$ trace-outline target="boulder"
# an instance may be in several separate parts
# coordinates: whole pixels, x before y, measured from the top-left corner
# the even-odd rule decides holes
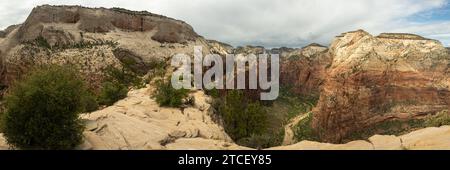
[[[400,137],[404,148],[410,150],[450,150],[450,126],[443,126],[439,128],[433,127],[427,128],[415,131]]]
[[[370,143],[372,143],[375,150],[400,150],[404,149],[402,145],[402,143],[400,137],[395,136],[391,135],[390,136],[380,135],[376,135],[369,138]]]
[[[10,148],[8,144],[7,143],[7,142],[2,133],[0,133],[0,150],[6,150]]]

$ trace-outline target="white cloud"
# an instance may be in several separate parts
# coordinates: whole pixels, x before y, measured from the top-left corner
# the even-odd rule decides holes
[[[4,28],[8,25],[23,22],[33,7],[39,4],[62,4],[81,5],[95,7],[101,6],[108,7],[121,7],[136,10],[145,10],[183,20],[192,25],[197,32],[207,38],[214,39],[236,45],[253,44],[271,47],[280,46],[300,46],[313,42],[328,44],[333,37],[343,32],[354,30],[361,28],[375,34],[382,32],[401,31],[408,31],[425,35],[433,35],[450,33],[450,29],[443,29],[436,26],[440,23],[434,23],[429,26],[410,22],[408,18],[418,13],[440,8],[448,3],[444,0],[325,0],[245,0],[192,0],[188,1],[180,0],[97,0],[93,1],[83,0],[16,0],[14,1],[0,2],[0,27]]]

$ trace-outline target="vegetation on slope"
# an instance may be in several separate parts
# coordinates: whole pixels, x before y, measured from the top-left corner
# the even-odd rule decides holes
[[[439,127],[445,125],[450,125],[450,115],[446,109],[442,111],[437,113],[433,115],[429,115],[424,118],[417,119],[399,120],[395,119],[381,122],[374,126],[365,128],[361,130],[355,132],[350,135],[346,140],[347,141],[363,139],[367,139],[372,136],[376,134],[383,135],[395,135],[397,136],[405,134],[415,130],[430,127]]]
[[[100,93],[98,96],[98,103],[102,105],[107,105],[107,106],[111,105],[120,100],[126,97],[129,89],[129,87],[135,87],[139,88],[144,86],[142,78],[128,68],[125,63],[124,66],[120,69],[110,66],[105,70],[106,76],[105,80],[102,85]]]
[[[187,89],[174,89],[171,84],[171,81],[163,80],[159,80],[157,81],[156,82],[156,91],[153,97],[155,97],[156,102],[161,106],[172,107],[180,107],[185,103],[182,101],[188,97],[189,90]]]
[[[79,49],[92,48],[96,46],[101,46],[106,45],[115,48],[118,46],[118,43],[114,41],[108,40],[85,41],[80,41],[75,43],[69,44],[51,44],[42,36],[38,36],[37,38],[32,41],[25,42],[25,44],[33,45],[39,47],[46,49],[53,50],[58,50],[75,49]]]
[[[55,66],[40,67],[32,71],[21,80],[14,84],[5,98],[6,104],[6,111],[3,116],[3,131],[8,143],[13,146],[22,149],[71,149],[82,143],[82,133],[84,128],[78,115],[85,110],[86,103],[84,102],[86,98],[90,97],[84,84],[78,73],[69,67]]]
[[[236,90],[226,91],[225,94],[221,94],[221,91],[215,89],[206,91],[207,94],[214,98],[213,106],[222,119],[226,131],[232,138],[237,143],[244,146],[255,148],[265,148],[282,145],[284,135],[284,126],[288,123],[291,118],[308,112],[317,104],[317,97],[300,97],[291,93],[289,88],[284,87],[280,89],[280,95],[277,100],[270,102],[264,102],[251,100],[243,94],[243,91]]]
[[[313,117],[313,112],[309,112],[303,119],[299,121],[299,122],[294,128],[294,135],[296,140],[299,141],[307,140],[312,141],[318,141],[319,139],[318,133],[313,129],[311,125]]]
[[[263,135],[266,131],[267,114],[265,109],[264,109],[259,101],[252,101],[245,98],[242,91],[235,90],[231,90],[223,97],[215,99],[215,107],[222,118],[223,119],[225,131],[229,134],[231,138],[239,144],[256,148],[264,147],[262,145],[267,145],[264,143],[251,143],[254,141],[262,142],[265,140],[257,140],[254,138],[260,138],[258,139],[269,137]]]

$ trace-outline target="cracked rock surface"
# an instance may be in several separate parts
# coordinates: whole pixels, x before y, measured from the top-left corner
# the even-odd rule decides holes
[[[119,101],[112,106],[82,116],[86,124],[86,129],[84,133],[84,143],[80,145],[77,149],[84,150],[101,150],[105,149],[124,150],[160,149],[179,150],[246,150],[251,148],[240,146],[234,143],[224,131],[223,128],[211,120],[208,101],[207,97],[202,92],[198,91],[193,94],[196,98],[194,106],[183,110],[180,109],[159,107],[155,101],[151,98],[152,86],[146,88],[130,91],[127,98]],[[433,127],[422,129],[400,136],[375,135],[371,137],[366,141],[362,140],[354,141],[344,144],[338,144],[322,143],[310,141],[302,141],[295,144],[270,148],[270,150],[400,150],[405,149],[410,150],[437,149],[450,150],[450,126],[443,126],[441,127]],[[9,148],[4,137],[0,133],[0,149],[7,149]],[[197,107],[201,105],[203,112]]]
[[[368,142],[363,140],[354,141],[344,144],[335,144],[323,143],[308,141],[303,141],[292,145],[269,148],[269,149],[274,150],[450,150],[450,126],[444,126],[440,127],[433,127],[422,129],[400,136],[379,135],[375,135],[369,138]]]

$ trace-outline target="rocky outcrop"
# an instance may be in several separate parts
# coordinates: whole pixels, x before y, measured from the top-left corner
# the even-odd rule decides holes
[[[278,48],[273,48],[267,51],[271,54],[278,54],[282,60],[283,59],[290,57],[290,54],[295,51],[299,49],[294,48],[282,47]]]
[[[224,131],[223,128],[212,121],[210,115],[212,112],[208,103],[206,103],[208,97],[199,91],[192,94],[196,98],[194,106],[183,109],[159,107],[157,103],[150,97],[152,93],[152,87],[136,90],[129,91],[128,97],[107,108],[91,113],[86,114],[81,117],[86,121],[85,142],[80,149],[189,149],[189,147],[181,148],[181,146],[186,145],[192,141],[209,141],[216,144],[224,149],[233,146],[232,141]],[[208,147],[198,143],[197,147]]]
[[[0,134],[0,150],[6,150],[10,148],[7,143],[6,139],[4,138],[3,134]]]
[[[151,38],[159,42],[178,43],[184,43],[188,41],[194,41],[198,36],[194,31],[192,27],[181,21],[158,15],[147,12],[137,12],[116,8],[111,9],[101,8],[94,9],[77,6],[53,6],[45,5],[43,6],[39,6],[33,9],[30,15],[21,28],[19,38],[22,41],[29,41],[33,40],[39,36],[43,36],[47,39],[57,38],[62,36],[62,34],[58,34],[49,24],[53,23],[68,24],[77,24],[78,29],[82,31],[94,33],[103,33],[112,31],[116,29],[120,29],[124,31],[139,32],[155,31],[156,32]],[[67,34],[68,40],[75,40],[75,35]]]
[[[151,67],[143,61],[142,57],[139,56],[135,54],[131,51],[126,49],[121,48],[117,48],[113,50],[113,53],[114,55],[118,60],[129,68],[134,72],[140,74],[138,75],[143,75],[147,74]]]
[[[450,150],[450,126],[443,126],[439,128],[434,127],[422,129],[400,136],[396,136],[376,135],[369,138],[368,141],[358,140],[360,141],[353,141],[343,144],[337,144],[323,143],[308,141],[303,141],[292,145],[269,148],[271,150],[431,150]]]
[[[21,25],[12,25],[8,27],[4,30],[0,31],[0,38],[6,38],[9,33],[10,33],[15,29]]]
[[[318,105],[314,110],[313,126],[324,141],[340,143],[349,135],[359,129],[365,128],[387,120],[398,119],[409,119],[434,113],[450,108],[450,56],[447,49],[439,42],[408,34],[385,34],[375,37],[362,30],[342,34],[334,40],[328,52],[333,58],[332,63],[327,71],[320,92],[320,99]]]
[[[288,56],[283,58],[280,68],[280,83],[284,86],[288,86],[290,89],[290,91],[298,95],[307,96],[313,96],[319,94],[320,87],[322,84],[326,75],[326,71],[331,64],[332,60],[331,55],[327,52],[329,48],[316,44],[311,44],[301,49],[292,51],[286,55]]]
[[[413,34],[403,33],[382,33],[379,35],[375,37],[380,38],[391,39],[408,40],[429,40],[433,41],[433,40],[425,38],[421,36]]]
[[[228,54],[232,54],[234,49],[231,45],[217,41],[213,40],[207,40],[207,41],[209,45],[211,50],[210,50],[212,54],[217,54],[222,56],[226,56]]]
[[[434,127],[418,130],[402,136],[400,137],[402,144],[402,148],[408,149],[411,150],[439,150],[441,149],[450,150],[450,136],[449,138],[448,134],[450,131],[450,126],[445,126],[438,128]]]
[[[138,12],[115,8],[111,9],[101,8],[88,8],[77,6],[55,6],[43,5],[35,8],[23,24],[10,27],[3,32],[9,36],[1,39],[0,44],[0,57],[2,61],[0,72],[0,84],[7,86],[14,80],[28,70],[28,68],[40,63],[67,64],[73,64],[86,74],[85,78],[98,80],[102,79],[102,71],[108,66],[120,67],[127,64],[137,73],[144,75],[151,69],[152,62],[159,61],[164,61],[178,53],[192,55],[194,46],[203,46],[204,53],[209,53],[213,46],[206,40],[196,34],[191,26],[181,21],[147,12]]]
[[[248,45],[246,46],[240,46],[234,49],[233,53],[237,55],[240,54],[244,55],[253,54],[255,55],[264,54],[266,53],[266,49],[264,47],[260,46],[254,46]]]

